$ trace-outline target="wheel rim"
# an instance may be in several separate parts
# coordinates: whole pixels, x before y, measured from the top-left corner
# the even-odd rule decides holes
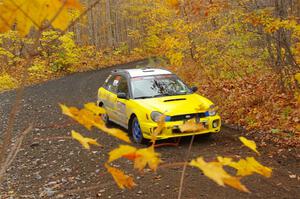
[[[133,137],[136,142],[140,142],[140,141],[142,137],[142,133],[140,127],[140,126],[137,120],[135,119],[132,126],[132,131]]]

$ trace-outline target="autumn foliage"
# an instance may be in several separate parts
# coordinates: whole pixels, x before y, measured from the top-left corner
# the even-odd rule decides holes
[[[26,85],[31,79],[39,81],[72,72],[91,69],[101,65],[111,65],[143,57],[155,56],[163,58],[161,64],[175,71],[190,83],[199,85],[202,92],[213,99],[219,106],[219,110],[227,123],[238,124],[252,130],[261,130],[279,133],[286,132],[297,141],[299,137],[299,101],[299,60],[300,54],[298,18],[289,17],[289,13],[283,16],[276,6],[274,15],[267,7],[256,10],[246,9],[252,6],[250,1],[241,1],[237,4],[230,1],[199,1],[189,0],[185,1],[173,0],[159,1],[141,0],[121,1],[119,5],[122,15],[134,21],[136,25],[126,29],[126,35],[134,45],[113,42],[112,22],[108,23],[109,40],[111,45],[104,49],[89,45],[81,46],[75,42],[75,33],[69,32],[70,27],[83,18],[85,7],[76,0],[2,0],[0,7],[0,45],[1,70],[0,81],[0,89],[4,90]],[[118,168],[113,167],[112,162],[126,159],[133,162],[133,169],[142,172],[146,167],[155,172],[162,165],[162,155],[155,151],[156,136],[165,128],[164,117],[160,118],[157,129],[152,136],[152,145],[140,149],[132,145],[127,133],[117,128],[108,128],[99,116],[106,111],[92,103],[88,103],[81,109],[60,104],[63,113],[85,127],[88,131],[95,128],[121,142],[118,148],[112,149],[104,166],[121,189],[132,188],[137,185],[132,176]],[[244,192],[250,192],[246,186],[241,183],[241,178],[255,173],[267,177],[271,177],[272,169],[262,165],[253,157],[234,159],[226,157],[216,157],[215,161],[206,162],[202,156],[189,161],[188,165],[199,169],[209,178],[221,186],[229,186]],[[86,137],[82,134],[73,130],[70,136],[88,150],[92,147],[104,147],[97,139]],[[182,132],[198,131],[205,128],[191,120],[179,127]],[[240,141],[258,155],[260,155],[255,142],[241,136]],[[226,166],[235,169],[236,173],[232,175],[225,170]]]

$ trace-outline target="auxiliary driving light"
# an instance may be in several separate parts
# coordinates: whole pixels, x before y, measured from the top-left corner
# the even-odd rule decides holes
[[[213,128],[217,128],[219,124],[219,120],[214,120],[212,124]]]

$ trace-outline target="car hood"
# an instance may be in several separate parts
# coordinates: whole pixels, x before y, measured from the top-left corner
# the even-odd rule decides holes
[[[151,111],[158,111],[165,114],[166,115],[180,115],[184,114],[195,113],[203,110],[204,111],[208,109],[213,103],[211,101],[204,97],[197,94],[188,94],[190,95],[186,95],[170,96],[153,98],[136,100],[136,102],[147,109],[151,109]]]

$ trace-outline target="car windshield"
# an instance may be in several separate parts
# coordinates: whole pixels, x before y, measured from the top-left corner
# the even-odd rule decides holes
[[[150,98],[157,97],[165,96],[182,95],[189,93],[191,93],[191,91],[177,76],[173,75],[156,75],[154,76],[149,76],[132,78],[131,80],[131,84],[132,88],[133,98],[138,99]]]

